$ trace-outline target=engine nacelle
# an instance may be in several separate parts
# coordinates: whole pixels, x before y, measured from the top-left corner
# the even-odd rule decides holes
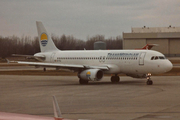
[[[125,74],[128,76],[135,78],[146,78],[146,74]]]
[[[91,81],[100,81],[102,79],[103,75],[103,71],[99,69],[88,69],[86,70],[85,70],[78,74],[78,77],[81,79]]]

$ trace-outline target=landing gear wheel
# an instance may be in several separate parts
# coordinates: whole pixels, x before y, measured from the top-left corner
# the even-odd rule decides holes
[[[111,82],[114,83],[118,83],[120,80],[119,76],[112,76],[111,78]]]
[[[152,80],[148,80],[147,83],[147,85],[152,85],[153,83],[153,81]]]
[[[149,73],[146,75],[147,79],[147,83],[146,81],[147,85],[152,85],[153,83],[153,81],[151,79],[151,73]]]
[[[82,85],[88,84],[89,81],[81,79],[79,79],[79,83]]]

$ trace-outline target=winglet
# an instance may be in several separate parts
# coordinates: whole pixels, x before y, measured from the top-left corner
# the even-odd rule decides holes
[[[54,115],[54,119],[57,120],[63,120],[63,118],[58,104],[55,96],[53,96],[53,103]]]

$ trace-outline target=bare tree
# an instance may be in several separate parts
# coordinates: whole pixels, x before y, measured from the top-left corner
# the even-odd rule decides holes
[[[106,42],[107,48],[108,49],[122,49],[122,38],[119,36],[118,36],[114,38],[112,37],[107,39],[106,40],[104,35],[97,35],[92,37],[88,37],[88,40],[86,41],[74,38],[71,34],[71,36],[67,36],[64,34],[61,36],[56,36],[52,34],[52,38],[56,46],[61,50],[83,50],[84,48],[88,50],[93,50],[94,48],[94,42],[99,41],[101,41]],[[16,36],[12,35],[14,36],[4,37],[0,36],[0,57],[7,57],[12,55],[10,54],[21,54],[32,55],[36,53],[40,52],[38,37],[34,37],[33,40],[31,37],[27,36],[23,36],[20,38]]]

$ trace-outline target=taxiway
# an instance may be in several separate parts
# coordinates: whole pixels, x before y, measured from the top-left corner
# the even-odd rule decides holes
[[[136,79],[128,77],[121,77],[121,82],[117,84],[113,84],[109,81],[110,77],[104,77],[102,81],[98,82],[91,82],[87,85],[79,85],[77,77],[73,76],[29,76],[7,75],[0,75],[0,111],[7,112],[22,113],[27,114],[47,116],[53,116],[52,99],[52,95],[56,96],[62,112],[64,118],[70,118],[75,119],[82,118],[80,119],[105,120],[147,120],[169,119],[174,120],[180,119],[180,76],[152,76],[153,82],[154,80],[154,85],[150,86],[146,85],[146,79]]]

